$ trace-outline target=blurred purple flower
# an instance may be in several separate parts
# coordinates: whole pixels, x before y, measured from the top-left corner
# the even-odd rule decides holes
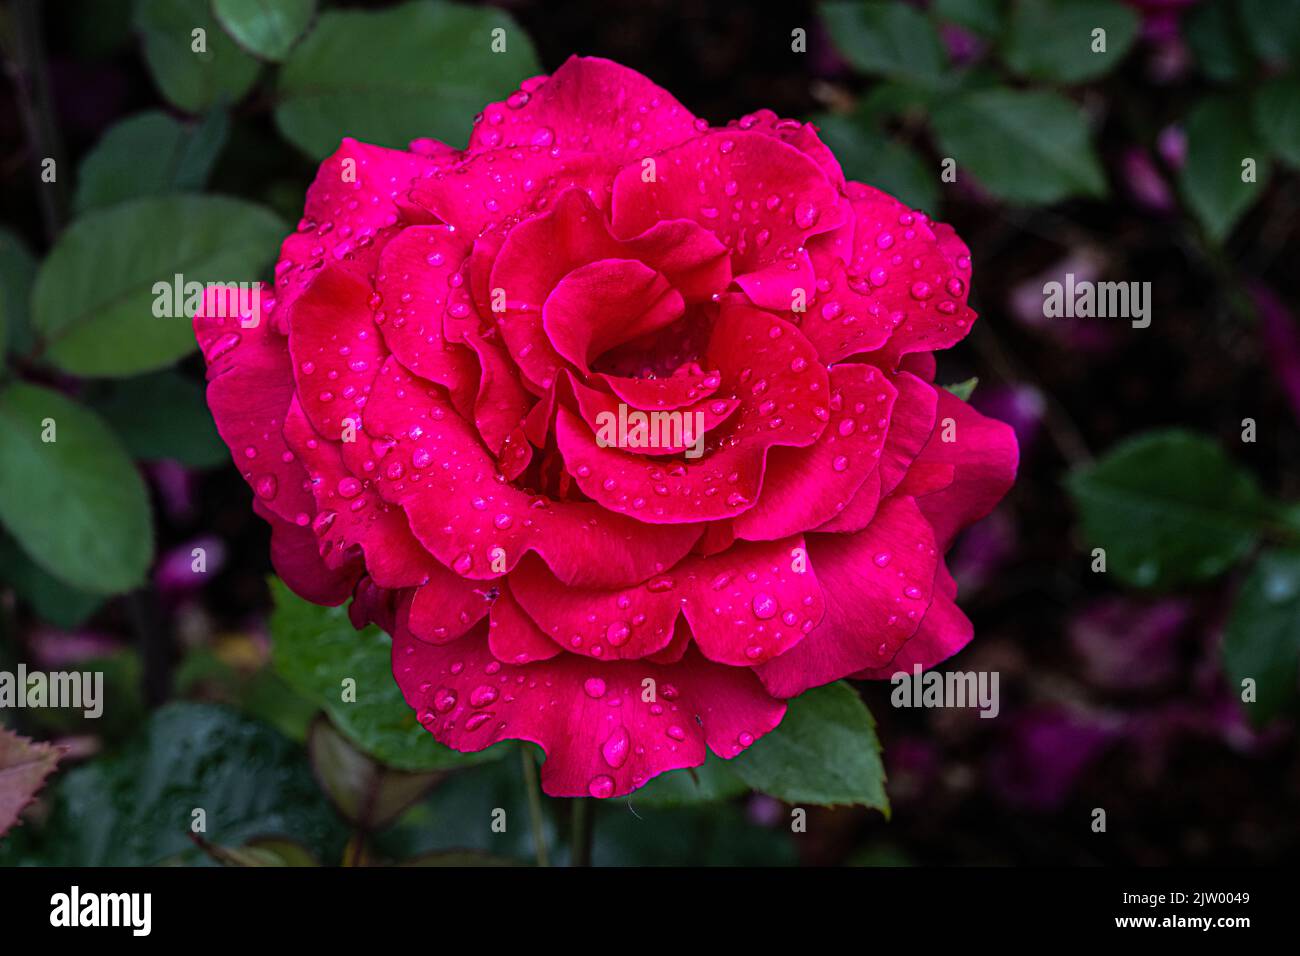
[[[1084,318],[1049,317],[1044,314],[1046,298],[1043,287],[1049,282],[1063,282],[1067,274],[1073,274],[1076,284],[1085,281],[1094,282],[1100,278],[1105,264],[1102,256],[1096,250],[1080,247],[1072,250],[1061,260],[1037,274],[1014,285],[1009,292],[1009,309],[1013,317],[1034,330],[1045,331],[1073,351],[1097,353],[1111,348],[1117,340],[1118,327],[1112,320]]]
[[[766,827],[773,827],[785,817],[783,805],[779,800],[763,794],[756,794],[751,796],[746,805],[745,811],[747,819],[753,824]]]
[[[1091,683],[1103,689],[1127,691],[1152,688],[1166,684],[1177,674],[1179,662],[1178,648],[1192,614],[1186,601],[1172,598],[1150,603],[1124,597],[1112,597],[1098,600],[1081,611],[1069,624],[1069,642],[1084,665],[1084,676]]]
[[[160,460],[147,465],[147,471],[158,492],[164,512],[173,521],[182,523],[190,519],[194,512],[193,479],[190,471],[178,462],[170,460]]]
[[[1023,459],[1034,442],[1040,430],[1045,410],[1045,399],[1041,392],[1032,386],[1013,384],[977,387],[971,399],[971,405],[984,414],[1004,422],[1014,428]]]
[[[1294,414],[1300,421],[1300,329],[1294,316],[1279,296],[1266,286],[1256,283],[1249,290],[1257,311],[1264,352],[1273,373],[1286,396]]]
[[[939,29],[940,36],[954,65],[960,66],[969,64],[978,60],[982,57],[987,47],[986,42],[975,34],[955,24],[943,23]]]
[[[1184,129],[1175,124],[1166,127],[1158,134],[1156,144],[1158,153],[1165,163],[1173,170],[1181,170],[1186,161],[1187,153],[1187,138]]]
[[[1015,553],[1018,535],[1010,509],[998,508],[991,514],[961,534],[948,559],[948,566],[958,585],[959,593],[966,596],[985,587]]]
[[[112,635],[90,631],[63,631],[52,628],[41,627],[31,632],[28,641],[34,666],[48,670],[58,670],[85,660],[109,656],[125,646],[120,639]]]
[[[1048,812],[1063,807],[1081,773],[1105,752],[1119,736],[1118,728],[1110,722],[1094,716],[1073,713],[1057,708],[1042,707],[1019,715],[989,758],[986,769],[990,791],[1008,805],[1019,809]]]
[[[1179,19],[1183,10],[1196,4],[1200,0],[1127,0],[1128,4],[1136,9],[1142,14],[1143,24],[1143,35],[1148,38],[1160,40],[1179,35]]]
[[[224,564],[226,553],[225,543],[219,538],[209,535],[192,540],[169,551],[159,561],[154,574],[155,585],[163,595],[177,595],[201,588],[210,575],[217,573]],[[203,571],[195,571],[196,549],[202,549]]]
[[[1130,193],[1139,204],[1148,209],[1163,213],[1172,211],[1176,204],[1172,193],[1151,157],[1146,151],[1139,147],[1130,147],[1123,156],[1121,164],[1124,179]]]

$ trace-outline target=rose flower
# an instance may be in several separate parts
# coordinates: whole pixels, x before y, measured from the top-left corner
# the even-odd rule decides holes
[[[868,185],[848,181],[813,126],[761,111],[713,128],[643,76],[606,60],[576,58],[483,110],[464,151],[427,139],[398,151],[347,140],[320,167],[297,232],[286,239],[255,325],[208,298],[194,326],[209,368],[209,407],[272,532],[272,560],[288,586],[308,600],[334,606],[350,598],[354,623],[376,622],[393,636],[393,674],[421,724],[447,747],[473,752],[512,737],[544,748],[543,788],[556,796],[625,794],[665,771],[735,756],[782,721],[788,697],[847,676],[874,678],[944,660],[972,638],[942,556],[960,529],[989,512],[1012,484],[1018,455],[1012,431],[934,385],[934,350],[952,346],[971,330],[969,251],[951,229]]]

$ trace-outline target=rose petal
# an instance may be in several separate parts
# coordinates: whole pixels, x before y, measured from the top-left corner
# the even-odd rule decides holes
[[[461,752],[479,751],[504,738],[528,740],[541,746],[547,755],[540,772],[543,790],[549,795],[611,797],[628,793],[662,772],[703,763],[706,745],[720,756],[732,757],[779,723],[785,706],[765,693],[750,669],[713,665],[689,650],[678,664],[658,665],[643,661],[597,662],[570,654],[520,666],[504,665],[493,657],[481,631],[446,645],[424,644],[400,629],[393,643],[393,671],[405,697],[423,725],[443,744]]]
[[[903,643],[915,633],[931,601],[938,555],[930,526],[912,498],[891,498],[884,501],[870,527],[856,535],[812,535],[808,541],[809,561],[816,568],[826,602],[823,621],[792,649],[756,669],[766,688],[776,696],[790,697],[868,667],[878,667],[891,660]]]

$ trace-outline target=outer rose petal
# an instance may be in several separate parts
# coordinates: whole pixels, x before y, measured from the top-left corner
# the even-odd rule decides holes
[[[316,537],[310,529],[282,519],[259,501],[254,499],[254,511],[271,525],[271,561],[278,575],[295,594],[315,604],[337,606],[350,596],[364,569],[360,560],[354,559],[343,564],[336,569],[326,565],[319,555]]]
[[[214,291],[210,289],[194,322],[197,340],[208,366],[207,401],[220,434],[231,451],[236,466],[266,509],[288,522],[306,524],[315,510],[302,465],[288,448],[281,432],[294,390],[292,367],[286,340],[275,331],[273,322],[265,314],[257,327],[244,329],[237,317],[223,317]]]
[[[917,465],[948,464],[954,467],[953,481],[943,489],[917,499],[922,511],[933,526],[938,545],[945,551],[958,531],[988,514],[1014,483],[1018,462],[1018,447],[1013,429],[1004,423],[984,416],[946,390],[940,389],[938,393],[938,422],[933,434],[916,459]],[[945,423],[950,418],[954,424],[954,441],[944,442]]]
[[[358,432],[363,409],[377,373],[388,353],[372,320],[369,302],[371,291],[369,284],[342,271],[328,266],[319,272],[291,305],[288,320],[290,354],[293,358],[297,397],[315,430],[328,439],[338,441],[350,420],[353,432]]]
[[[310,526],[317,538],[317,552],[328,566],[335,567],[354,559],[358,548],[363,552],[369,574],[381,588],[399,588],[421,585],[442,568],[420,545],[411,533],[402,510],[385,503],[359,479],[346,469],[338,445],[323,438],[312,429],[295,398],[286,417],[285,438],[306,468],[317,510]]]
[[[542,632],[568,651],[602,660],[642,658],[656,655],[670,644],[679,612],[685,616],[697,646],[708,659],[737,667],[751,667],[786,652],[821,620],[824,607],[820,586],[808,559],[802,537],[795,536],[779,542],[740,543],[722,553],[685,559],[670,571],[639,586],[615,590],[565,588],[537,562],[525,561],[510,576],[512,590],[523,608]]]
[[[766,688],[778,697],[791,697],[865,668],[878,666],[892,659],[904,642],[915,632],[931,600],[938,557],[930,527],[912,498],[894,498],[884,501],[869,528],[856,535],[814,535],[809,540],[809,560],[818,571],[826,601],[826,612],[821,624],[791,650],[756,669]]]
[[[898,486],[934,431],[940,390],[934,388],[910,373],[900,372],[891,380],[898,392],[880,462],[881,493],[887,495]]]
[[[931,668],[961,650],[974,637],[972,624],[955,604],[956,584],[945,565],[941,564],[937,570],[933,600],[915,634],[905,643],[891,662],[886,666],[868,669],[853,675],[857,679],[888,679],[895,673],[902,671],[910,673],[915,665],[919,664],[923,670]]]
[[[694,116],[671,95],[638,72],[603,58],[571,57],[549,77],[538,77],[524,83],[506,102],[488,105],[470,137],[469,150],[538,146],[597,153],[615,160],[650,155],[697,135]]]
[[[711,664],[689,650],[679,663],[664,666],[643,661],[598,662],[568,654],[521,666],[504,665],[489,652],[488,642],[479,631],[447,645],[429,645],[399,629],[393,643],[393,670],[400,688],[422,724],[446,745],[460,751],[479,751],[506,737],[540,744],[547,756],[541,772],[542,789],[549,795],[610,797],[629,793],[663,771],[702,764],[706,745],[721,757],[732,757],[779,723],[785,706],[765,693],[751,670]],[[644,702],[647,679],[653,682],[655,702]]]
[[[362,143],[346,137],[336,152],[322,163],[308,191],[303,221],[298,232],[285,239],[276,268],[276,294],[286,308],[310,281],[313,271],[326,261],[339,262],[347,255],[374,243],[380,234],[397,224],[401,217],[397,203],[420,177],[433,173],[445,163],[446,156],[437,158]]]

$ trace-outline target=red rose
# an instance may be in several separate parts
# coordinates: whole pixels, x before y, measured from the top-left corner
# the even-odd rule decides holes
[[[781,722],[787,697],[849,675],[875,677],[944,660],[972,637],[941,556],[958,530],[987,513],[1011,485],[1017,460],[1013,432],[933,385],[933,351],[958,342],[976,318],[967,304],[969,253],[952,230],[867,185],[849,182],[813,127],[761,112],[713,129],[644,77],[608,61],[576,58],[483,111],[465,151],[422,139],[403,152],[347,141],[318,170],[298,232],[287,240],[255,328],[208,305],[194,324],[209,367],[209,405],[272,533],[273,562],[287,583],[310,601],[336,605],[351,596],[354,622],[377,621],[394,636],[394,675],[422,724],[447,746],[469,752],[512,737],[544,747],[543,786],[551,795],[624,795],[663,771],[701,764],[706,747],[729,759]]]

